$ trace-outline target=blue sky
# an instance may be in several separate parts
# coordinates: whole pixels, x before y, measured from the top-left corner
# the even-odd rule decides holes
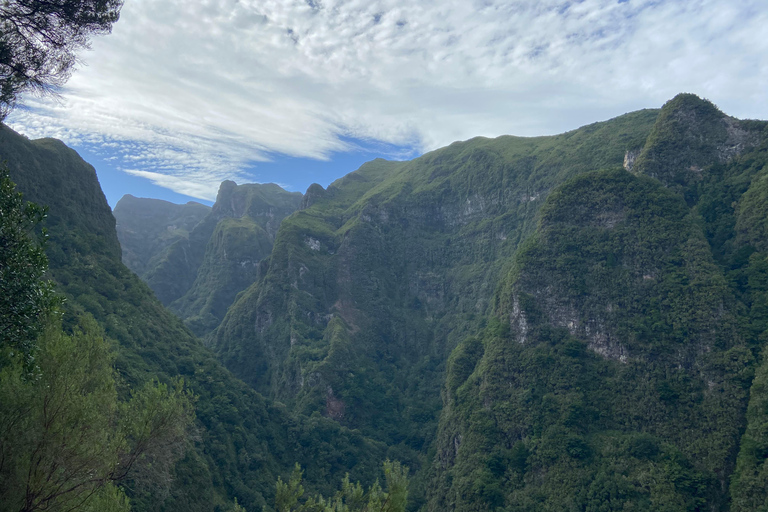
[[[366,141],[349,139],[350,150],[331,154],[327,159],[321,159],[275,155],[268,161],[261,161],[243,165],[243,171],[236,176],[240,183],[276,183],[290,191],[304,192],[313,183],[318,183],[325,187],[343,175],[355,170],[368,161],[377,158],[400,160],[417,156],[417,149],[412,147],[388,145]],[[176,192],[171,188],[158,185],[149,179],[124,172],[119,167],[119,160],[113,151],[89,144],[73,146],[86,161],[93,165],[97,172],[102,189],[110,205],[114,208],[117,203],[126,193],[139,197],[151,197],[177,203],[194,201],[209,205],[213,205],[213,200]]]
[[[95,166],[111,205],[124,193],[183,202],[191,198],[213,201],[221,180],[275,182],[302,192],[312,181],[325,185],[375,157],[403,159],[473,136],[554,134],[641,108],[658,107],[679,92],[691,92],[714,101],[724,112],[742,118],[768,118],[768,11],[763,0],[409,0],[127,0],[111,35],[96,38],[58,98],[29,97],[5,122],[28,137],[57,137],[76,149]]]

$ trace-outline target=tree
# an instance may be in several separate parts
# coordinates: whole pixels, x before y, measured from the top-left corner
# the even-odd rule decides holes
[[[40,93],[53,91],[66,82],[76,61],[76,52],[89,47],[89,36],[109,33],[113,24],[118,20],[123,0],[1,0],[0,5],[0,122],[4,119],[13,108],[20,93],[28,90]]]
[[[172,466],[182,456],[188,441],[188,429],[194,419],[193,399],[181,381],[168,384],[151,381],[133,391],[129,400],[118,400],[113,348],[96,321],[87,315],[80,318],[80,325],[69,335],[62,331],[55,301],[46,298],[52,291],[52,285],[41,279],[47,269],[47,261],[34,233],[45,211],[34,205],[25,204],[5,172],[0,171],[0,349],[0,502],[2,510],[23,512],[72,510],[110,512],[126,512],[129,508],[127,498],[117,484],[129,478],[134,485],[149,481],[156,488],[169,485]]]
[[[23,512],[86,509],[127,511],[127,500],[116,484],[127,478],[144,473],[152,476],[156,483],[170,482],[169,475],[174,463],[182,456],[187,442],[187,430],[193,419],[191,397],[180,382],[169,385],[151,381],[133,393],[129,401],[118,400],[113,364],[114,353],[94,320],[86,316],[72,336],[65,334],[53,322],[40,338],[37,357],[38,373],[30,374],[21,363],[6,365],[0,372],[0,501],[6,510]]]
[[[48,261],[44,252],[45,232],[36,227],[45,218],[46,210],[32,203],[24,204],[22,194],[15,191],[15,186],[9,177],[7,168],[3,165],[0,169],[0,352],[0,367],[9,351],[21,351],[28,366],[32,364],[33,345],[39,331],[44,313],[51,310],[56,302],[52,284],[44,279]]]
[[[382,488],[378,480],[366,492],[359,483],[352,484],[347,474],[342,482],[342,489],[332,498],[325,498],[321,496],[310,497],[302,503],[300,502],[305,490],[301,484],[303,472],[297,463],[287,484],[279,476],[276,485],[275,507],[278,512],[405,512],[406,508],[408,492],[408,468],[403,466],[397,461],[392,462],[388,460],[383,463],[387,492]]]

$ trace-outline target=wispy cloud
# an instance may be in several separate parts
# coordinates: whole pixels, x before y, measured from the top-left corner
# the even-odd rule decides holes
[[[210,200],[222,178],[240,178],[249,163],[283,155],[323,159],[350,148],[349,139],[378,141],[425,150],[477,135],[533,135],[553,133],[638,108],[656,106],[683,90],[709,97],[729,113],[745,117],[768,117],[768,13],[762,0],[628,0],[502,0],[452,1],[350,0],[127,0],[113,34],[94,41],[93,51],[81,56],[88,63],[73,75],[59,102],[29,98],[29,108],[15,112],[8,123],[30,136],[55,136],[69,143],[108,148],[126,171],[177,191]]]

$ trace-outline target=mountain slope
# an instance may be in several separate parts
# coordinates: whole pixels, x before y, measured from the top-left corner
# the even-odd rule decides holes
[[[127,248],[123,261],[147,282],[163,303],[180,316],[196,335],[203,336],[217,327],[237,294],[256,280],[258,263],[270,254],[277,229],[282,219],[300,207],[303,194],[287,192],[275,184],[248,184],[239,186],[229,180],[221,184],[216,203],[211,209],[195,203],[176,205],[151,199],[122,198],[115,209],[121,243]]]
[[[611,511],[627,505],[648,509],[693,509],[725,506],[721,489],[726,488],[739,442],[753,358],[738,331],[732,295],[714,263],[703,234],[682,199],[653,180],[618,170],[588,173],[572,179],[550,195],[542,210],[538,229],[516,256],[516,263],[497,297],[496,316],[502,320],[456,352],[448,376],[446,408],[441,421],[438,475],[442,483],[431,498],[432,510],[488,510],[504,504],[516,510],[594,509],[610,496]]]
[[[434,470],[435,487],[429,503],[432,510],[491,510],[500,505],[516,510],[624,510],[628,508],[666,510],[753,510],[767,502],[764,470],[765,376],[765,266],[763,257],[744,242],[761,240],[757,211],[766,211],[759,189],[768,138],[765,122],[739,121],[721,114],[714,106],[691,95],[680,95],[665,105],[632,169],[636,176],[620,170],[588,173],[571,180],[547,198],[537,230],[515,256],[515,264],[497,293],[495,317],[485,332],[464,341],[452,355]],[[729,152],[723,150],[730,129],[748,141]]]
[[[549,191],[570,176],[601,166],[621,166],[628,150],[640,150],[655,120],[657,111],[641,111],[554,137],[478,139],[452,145],[409,162],[372,161],[323,190],[318,186],[309,187],[306,207],[285,220],[278,231],[273,252],[261,278],[237,299],[213,337],[213,346],[228,367],[257,390],[286,402],[293,410],[309,413],[316,411],[391,445],[390,454],[415,468],[427,464],[442,404],[441,391],[446,360],[455,346],[466,336],[476,333],[485,322],[498,279],[522,239],[535,228],[535,215]]]
[[[149,379],[182,376],[197,397],[197,437],[185,458],[175,467],[175,478],[166,496],[131,490],[134,510],[227,510],[235,496],[249,511],[271,506],[276,476],[288,474],[296,461],[306,467],[307,484],[328,494],[344,472],[351,471],[369,483],[377,473],[384,448],[326,419],[294,417],[280,404],[265,399],[227,372],[189,331],[155,299],[149,288],[121,263],[114,221],[93,169],[62,143],[49,139],[31,141],[0,125],[0,156],[8,162],[12,177],[27,199],[50,207],[48,226],[51,235],[48,248],[51,275],[67,299],[65,324],[72,325],[77,316],[86,312],[92,314],[118,346],[117,368],[124,381],[123,393]]]
[[[302,209],[282,223],[271,258],[262,265],[260,279],[240,295],[213,336],[213,346],[226,366],[257,390],[286,402],[295,411],[320,413],[388,444],[390,453],[416,468],[415,502],[432,510],[592,509],[610,502],[609,508],[728,509],[731,487],[734,502],[755,503],[765,495],[762,463],[764,386],[752,377],[764,371],[763,261],[753,254],[763,242],[764,183],[759,178],[766,123],[729,118],[710,103],[684,93],[657,111],[640,111],[554,137],[478,139],[457,143],[409,162],[373,161],[328,187],[310,186]]]
[[[194,202],[179,205],[158,199],[137,198],[129,194],[122,197],[112,212],[117,222],[116,227],[122,251],[122,258],[126,266],[141,277],[157,264],[157,260],[162,259],[166,250],[172,245],[180,240],[188,238],[190,232],[210,211],[210,207]]]
[[[205,246],[205,251],[194,281],[188,291],[168,307],[177,313],[197,335],[206,335],[218,326],[236,295],[256,280],[259,262],[270,255],[278,227],[283,219],[299,208],[303,194],[287,192],[276,184],[248,184],[237,186],[234,182],[226,181],[221,185],[216,202],[209,216],[203,220],[193,234],[203,240],[202,232],[207,232],[213,225],[213,230]]]

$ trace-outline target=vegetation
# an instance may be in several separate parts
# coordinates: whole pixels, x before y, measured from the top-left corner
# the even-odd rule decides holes
[[[128,500],[114,484],[129,477],[136,482],[139,475],[151,473],[153,482],[162,483],[187,444],[187,429],[193,418],[191,397],[178,381],[172,389],[152,381],[134,392],[129,400],[117,401],[113,353],[93,319],[85,317],[72,335],[64,334],[55,319],[57,301],[51,299],[51,284],[39,278],[46,271],[47,260],[33,234],[36,223],[42,219],[44,210],[32,204],[25,204],[6,173],[0,175],[1,208],[0,261],[5,289],[9,294],[0,311],[5,324],[0,346],[0,500],[8,510],[20,511],[85,509],[90,510],[127,510]]]
[[[7,167],[0,167],[0,309],[3,313],[0,317],[0,331],[3,347],[20,351],[28,367],[33,365],[33,344],[43,324],[44,316],[56,303],[52,291],[52,284],[44,279],[47,260],[41,243],[45,238],[45,231],[36,236],[34,232],[38,225],[45,217],[45,209],[31,203],[24,204],[21,193],[15,191],[15,186],[9,177]]]
[[[220,324],[209,336],[215,355],[159,304],[149,289],[121,264],[114,224],[91,169],[55,141],[27,141],[2,128],[0,147],[24,193],[48,206],[50,274],[68,300],[62,322],[70,344],[90,333],[114,346],[116,411],[131,401],[132,390],[164,388],[169,394],[180,376],[197,398],[193,441],[165,478],[135,476],[122,487],[134,510],[494,510],[764,510],[768,491],[766,381],[768,373],[768,250],[764,219],[768,217],[768,122],[734,120],[694,95],[679,95],[658,111],[640,111],[554,137],[477,139],[451,145],[410,162],[373,161],[325,188],[313,184],[297,210],[279,224],[263,212],[276,207],[280,191],[223,183],[218,204],[201,221],[158,250],[152,281],[189,251],[193,266],[165,276],[174,307],[202,334]],[[385,487],[376,460],[401,460],[413,471],[409,482],[403,465],[385,465]],[[105,483],[100,500],[118,499],[121,489]],[[362,483],[335,485],[347,473],[358,475]],[[84,329],[89,314],[99,326]],[[160,481],[165,492],[145,486]]]
[[[120,250],[115,230],[115,222],[98,184],[94,170],[61,143],[47,139],[30,141],[1,126],[0,131],[0,153],[7,158],[11,174],[27,198],[49,207],[47,223],[50,233],[46,248],[50,263],[49,276],[66,299],[62,322],[68,334],[77,329],[83,316],[89,314],[114,344],[118,399],[130,400],[131,390],[143,389],[147,382],[158,381],[170,388],[178,377],[196,397],[196,419],[192,429],[191,444],[180,461],[170,469],[171,486],[162,492],[147,486],[130,483],[125,488],[133,510],[171,510],[230,511],[235,500],[248,510],[258,510],[273,503],[275,478],[298,461],[306,468],[306,485],[314,491],[327,493],[346,471],[355,471],[365,483],[373,482],[378,462],[386,456],[384,447],[323,417],[293,417],[281,404],[268,401],[236,379],[217,362],[212,353],[157,301],[151,290],[120,262]]]
[[[180,316],[196,335],[205,336],[218,326],[236,295],[257,279],[259,262],[270,254],[275,235],[282,219],[298,209],[302,197],[301,193],[291,193],[274,184],[248,184],[239,186],[226,180],[221,186],[216,202],[212,209],[196,203],[177,205],[153,199],[138,199],[131,196],[124,196],[114,210],[120,242],[123,248],[123,262],[146,281],[164,304]]]
[[[122,261],[141,278],[161,260],[169,247],[183,239],[188,239],[190,233],[198,223],[210,213],[211,208],[195,201],[180,205],[157,199],[136,198],[128,193],[119,200],[113,211],[116,222],[116,228],[122,251]]]
[[[332,498],[325,498],[321,496],[309,497],[300,503],[304,493],[301,468],[297,463],[288,483],[284,482],[279,477],[276,485],[275,506],[276,512],[405,512],[408,494],[407,468],[403,467],[397,462],[391,462],[387,460],[383,463],[386,485],[386,492],[380,485],[378,479],[366,492],[360,483],[351,484],[348,473],[343,480],[341,490]]]
[[[66,82],[76,59],[76,52],[88,47],[91,35],[110,33],[112,25],[118,20],[123,0],[58,0],[54,1],[36,0],[6,0],[0,6],[0,121],[4,119],[14,106],[19,95],[24,91],[49,92]]]

